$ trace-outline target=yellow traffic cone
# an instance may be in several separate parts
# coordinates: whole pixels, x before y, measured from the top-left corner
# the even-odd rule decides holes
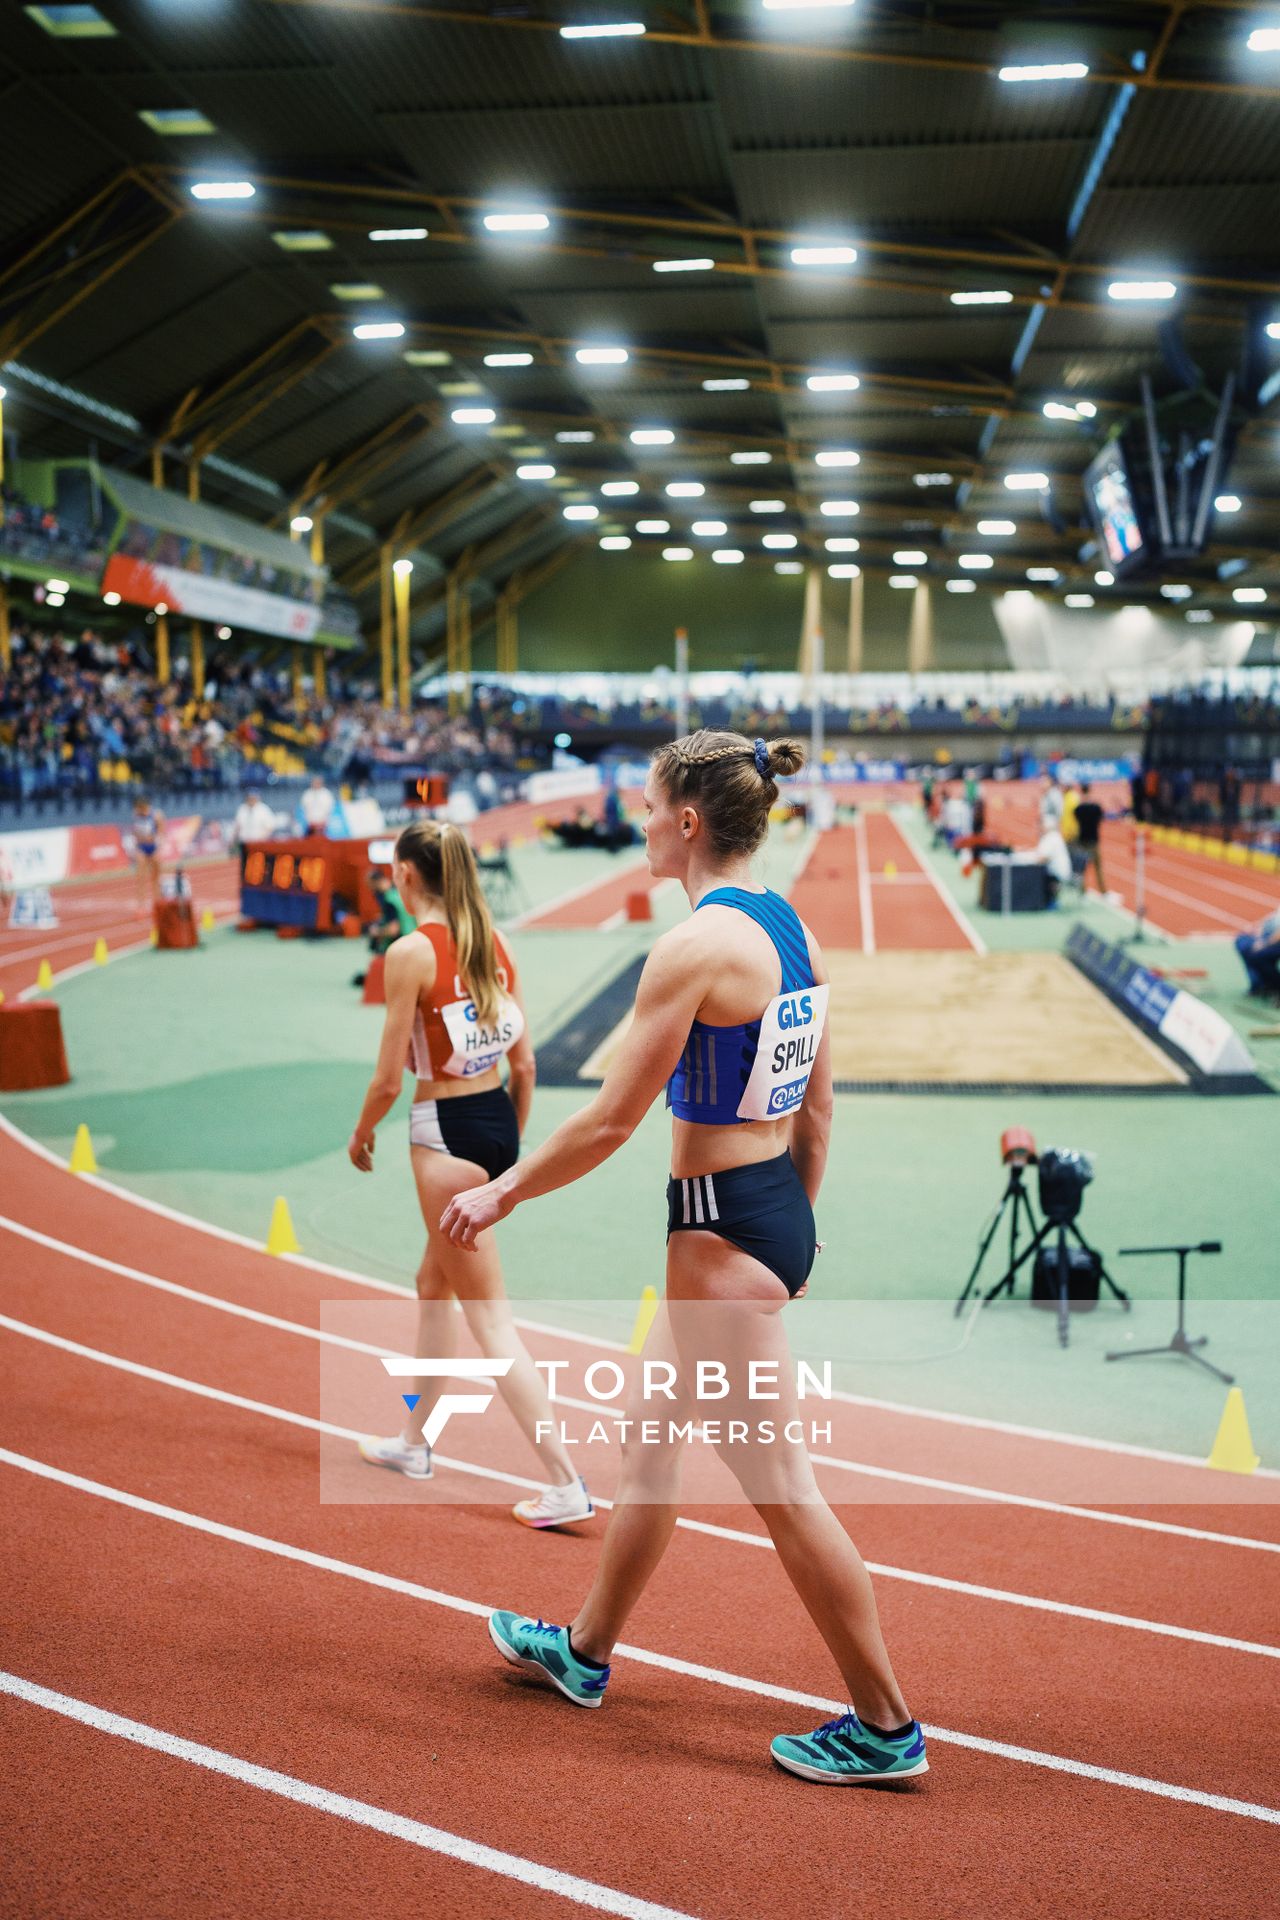
[[[149,934],[149,943],[152,948],[158,948],[159,942],[158,931],[153,924]]]
[[[74,1173],[93,1174],[98,1171],[97,1163],[89,1130],[86,1124],[81,1123],[77,1129],[69,1162],[69,1169]]]
[[[889,878],[896,877],[898,869],[895,862],[891,860],[886,860],[884,865],[883,872],[884,877]]]
[[[641,1353],[658,1310],[658,1295],[656,1290],[651,1284],[643,1288],[640,1304],[627,1349],[629,1354],[636,1355]]]
[[[99,937],[96,941],[93,954],[94,963],[100,966],[104,966],[108,963],[109,953],[105,938]]]
[[[207,933],[212,932],[215,926],[215,919],[212,909],[206,907],[203,911],[201,918],[201,930]]]
[[[1243,1474],[1252,1474],[1260,1464],[1259,1456],[1254,1451],[1242,1391],[1237,1385],[1228,1390],[1225,1406],[1207,1465],[1212,1468]]]
[[[52,990],[54,983],[52,969],[47,958],[41,960],[39,964],[36,983],[37,991],[42,992],[47,992]]]
[[[282,1197],[277,1197],[274,1204],[265,1250],[270,1254],[281,1255],[300,1252],[301,1248],[296,1236],[287,1201]]]

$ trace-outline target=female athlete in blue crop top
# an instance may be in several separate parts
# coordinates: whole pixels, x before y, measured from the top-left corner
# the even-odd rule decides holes
[[[796,771],[804,755],[795,743],[752,743],[735,734],[702,731],[656,754],[645,789],[650,873],[681,880],[694,912],[655,943],[641,975],[632,1025],[596,1097],[531,1155],[487,1185],[454,1196],[441,1229],[463,1247],[522,1202],[578,1180],[625,1143],[666,1083],[673,1119],[672,1176],[668,1185],[667,1297],[648,1346],[679,1359],[682,1393],[710,1315],[743,1372],[762,1362],[780,1391],[769,1411],[786,1443],[719,1449],[767,1527],[786,1570],[840,1669],[857,1711],[805,1736],[777,1736],[770,1749],[776,1762],[803,1778],[844,1784],[926,1772],[923,1737],[908,1713],[884,1647],[867,1569],[819,1492],[803,1443],[789,1439],[790,1422],[803,1430],[779,1308],[803,1290],[814,1256],[813,1208],[825,1167],[833,1100],[825,1015],[829,988],[821,953],[789,905],[754,883],[749,860],[764,838],[779,775]],[[633,1444],[624,1452],[619,1490],[592,1590],[569,1627],[554,1627],[502,1609],[491,1617],[490,1634],[504,1659],[542,1674],[579,1706],[602,1704],[610,1654],[672,1534],[679,1496],[681,1442]]]

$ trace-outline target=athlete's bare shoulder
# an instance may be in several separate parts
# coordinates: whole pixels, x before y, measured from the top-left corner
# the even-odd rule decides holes
[[[437,969],[437,960],[432,941],[419,929],[415,929],[398,937],[386,950],[385,962],[388,978],[413,982],[420,988],[429,987],[434,981]]]

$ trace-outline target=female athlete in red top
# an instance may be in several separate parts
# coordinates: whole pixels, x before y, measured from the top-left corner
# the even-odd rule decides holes
[[[492,1233],[478,1235],[475,1259],[440,1231],[439,1220],[454,1195],[513,1167],[532,1101],[536,1068],[513,959],[492,925],[469,843],[461,829],[428,821],[405,828],[396,843],[393,882],[418,925],[390,946],[386,958],[387,1011],[377,1067],[347,1151],[354,1166],[365,1173],[373,1170],[375,1129],[397,1099],[407,1063],[417,1078],[410,1127],[411,1159],[429,1242],[416,1278],[420,1305],[418,1353],[446,1359],[455,1350],[457,1298],[482,1354],[515,1358],[497,1385],[521,1428],[532,1441],[551,1482],[538,1497],[517,1502],[514,1516],[530,1526],[547,1527],[589,1518],[595,1510],[554,1425],[546,1387],[516,1330]],[[416,1381],[419,1397],[400,1436],[360,1443],[364,1459],[422,1480],[433,1471],[423,1426],[447,1382]],[[502,1086],[499,1065],[508,1059],[508,1086]]]

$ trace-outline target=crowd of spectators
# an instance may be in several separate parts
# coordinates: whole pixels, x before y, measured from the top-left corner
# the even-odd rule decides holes
[[[53,509],[29,502],[6,484],[0,491],[0,555],[35,562],[53,572],[60,570],[98,574],[105,563],[100,537],[87,526],[63,521]]]
[[[1142,726],[1145,709],[1130,702],[1094,701],[1064,695],[1057,699],[991,701],[922,699],[910,704],[888,701],[862,706],[829,706],[824,715],[829,732],[898,734],[958,731],[1005,731],[1062,727],[1124,732]],[[611,704],[578,697],[525,695],[513,716],[515,730],[527,736],[542,736],[561,731],[587,736],[594,732],[670,733],[675,723],[674,700],[649,699]],[[809,728],[811,716],[807,706],[789,710],[738,699],[689,700],[689,727],[726,728],[752,736]]]
[[[369,689],[331,674],[328,696],[319,701],[308,681],[297,691],[289,668],[220,654],[211,658],[201,698],[196,696],[187,660],[177,658],[169,685],[157,686],[150,650],[135,640],[108,639],[90,628],[74,634],[14,628],[10,670],[0,673],[0,801],[18,805],[89,798],[130,785],[176,793],[236,789],[317,769],[356,786],[417,768],[453,773],[514,768],[517,750],[506,703],[498,694],[480,696],[467,716],[451,716],[442,704],[419,704],[408,714],[384,710]]]

